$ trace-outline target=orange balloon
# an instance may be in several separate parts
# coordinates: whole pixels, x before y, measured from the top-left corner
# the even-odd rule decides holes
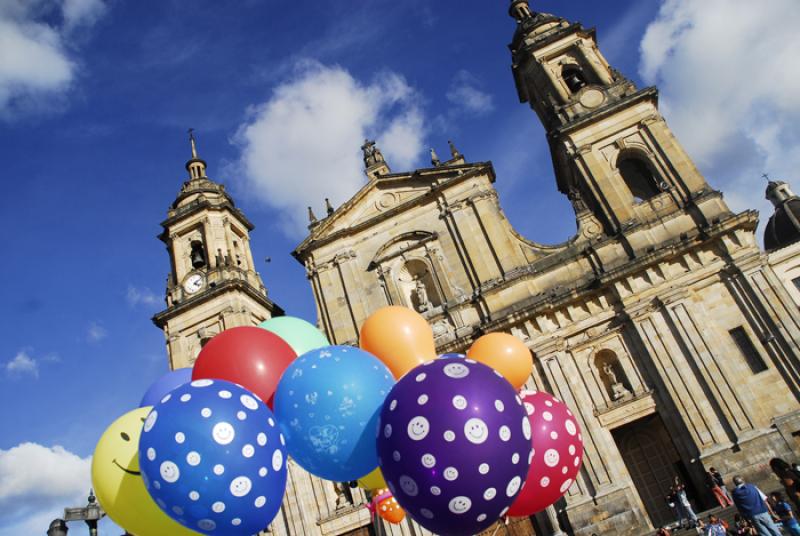
[[[393,524],[398,524],[402,522],[406,515],[404,509],[399,505],[394,497],[390,495],[389,497],[384,499],[377,503],[376,510],[381,518]]]
[[[520,339],[509,334],[496,332],[487,334],[476,340],[467,352],[467,357],[474,360],[490,366],[501,374],[518,390],[527,382],[533,372],[533,363],[530,351]]]
[[[434,360],[437,356],[432,329],[421,315],[409,308],[397,306],[389,306],[377,310],[367,318],[361,328],[360,339],[360,347],[380,359],[391,371],[394,377],[398,379],[415,367],[426,362]]]

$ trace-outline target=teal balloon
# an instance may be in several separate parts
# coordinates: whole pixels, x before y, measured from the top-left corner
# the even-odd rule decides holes
[[[346,346],[330,346],[310,351],[298,357],[282,375],[274,399],[275,415],[286,439],[286,447],[289,455],[308,472],[323,479],[341,482],[356,480],[372,471],[378,464],[375,440],[379,414],[386,397],[394,384],[394,379],[388,368],[376,357],[358,348]]]
[[[277,335],[290,345],[298,356],[310,351],[331,345],[323,333],[309,322],[299,318],[288,316],[269,318],[258,326],[269,331]]]

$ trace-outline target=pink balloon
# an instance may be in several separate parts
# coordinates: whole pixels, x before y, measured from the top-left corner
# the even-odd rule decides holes
[[[521,491],[507,513],[510,516],[528,516],[540,511],[553,504],[565,494],[574,481],[582,463],[583,451],[582,434],[577,420],[566,405],[549,394],[544,392],[522,391],[520,395],[524,404],[532,430],[532,457],[526,481]]]

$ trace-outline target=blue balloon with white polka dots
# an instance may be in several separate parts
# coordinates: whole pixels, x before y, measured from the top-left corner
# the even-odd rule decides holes
[[[171,517],[188,528],[207,535],[252,535],[266,528],[278,512],[286,487],[285,441],[269,408],[255,394],[236,384],[220,380],[202,379],[180,386],[166,395],[153,408],[145,420],[139,446],[140,467],[145,486],[157,504]]]

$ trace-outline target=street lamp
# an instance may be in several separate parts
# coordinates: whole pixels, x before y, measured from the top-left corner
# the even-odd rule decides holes
[[[100,519],[105,516],[105,513],[97,502],[92,490],[90,490],[87,506],[81,507],[65,508],[64,513],[64,519],[57,519],[51,522],[50,527],[47,532],[47,536],[67,536],[68,528],[65,522],[72,521],[83,521],[88,525],[90,536],[98,536],[97,526]]]
[[[51,523],[47,532],[47,536],[67,536],[68,528],[65,521],[62,519],[54,519]]]

